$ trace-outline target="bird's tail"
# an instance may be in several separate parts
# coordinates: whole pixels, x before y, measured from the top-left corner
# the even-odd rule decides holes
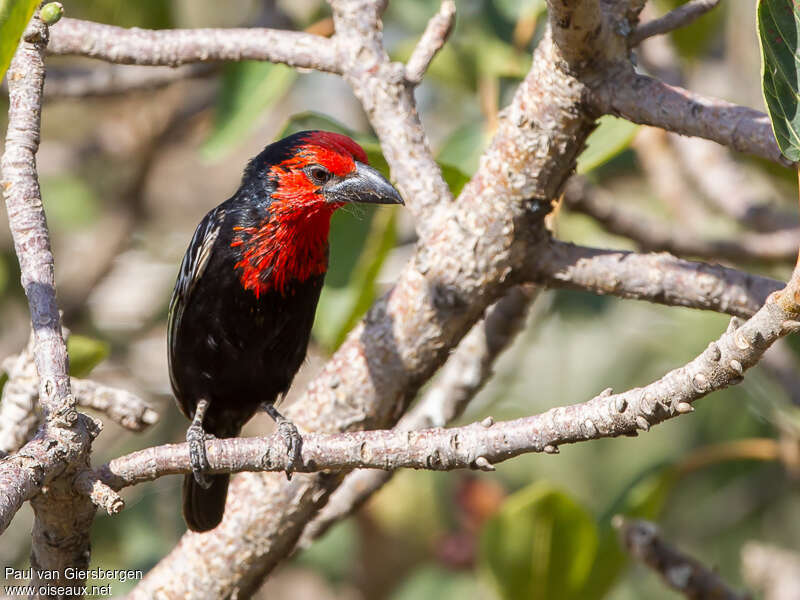
[[[230,478],[229,474],[206,475],[212,484],[206,489],[199,485],[191,473],[184,476],[183,491],[183,515],[189,529],[198,532],[204,532],[215,528],[222,521]]]

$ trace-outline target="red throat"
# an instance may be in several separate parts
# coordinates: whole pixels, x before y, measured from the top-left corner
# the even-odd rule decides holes
[[[307,205],[273,202],[270,217],[258,227],[239,227],[232,243],[232,247],[244,246],[242,258],[235,266],[240,271],[240,280],[245,290],[252,290],[257,297],[272,290],[287,296],[287,287],[291,281],[303,282],[314,276],[323,275],[327,269],[327,250],[330,219],[337,206],[318,201]]]

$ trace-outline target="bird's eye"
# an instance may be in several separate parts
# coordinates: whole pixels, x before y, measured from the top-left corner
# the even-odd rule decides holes
[[[319,165],[312,165],[306,169],[306,173],[310,179],[313,183],[321,185],[327,182],[331,178],[331,174],[328,170],[323,167]]]

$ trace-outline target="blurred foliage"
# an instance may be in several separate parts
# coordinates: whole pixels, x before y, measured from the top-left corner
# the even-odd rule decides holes
[[[800,64],[797,55],[800,44],[800,7],[795,3],[788,3],[784,0],[761,0],[758,4],[758,27],[762,58],[763,93],[777,141],[783,155],[793,162],[800,160],[800,85]]]
[[[80,335],[72,334],[67,338],[67,348],[69,356],[70,368],[70,374],[75,377],[86,377],[95,367],[109,356],[110,350],[109,344],[100,340]]]
[[[707,13],[687,26],[675,30],[669,34],[683,59],[689,61],[697,61],[719,41],[718,35],[724,27],[725,19],[726,3],[723,2],[712,10]],[[684,4],[686,0],[656,0],[655,4],[661,12],[665,13],[676,8],[680,5]]]
[[[125,0],[69,0],[65,5],[65,16],[73,18],[83,18],[124,27],[137,27],[155,29],[171,28],[175,26],[173,15],[172,3],[161,0],[137,0],[133,2]]]
[[[203,147],[203,155],[208,160],[218,160],[244,139],[256,124],[259,118],[287,93],[297,77],[296,71],[284,65],[252,61],[237,62],[224,65],[214,127]]]
[[[40,181],[43,201],[49,223],[55,228],[74,229],[86,226],[94,222],[99,213],[98,201],[92,189],[88,186],[83,178],[70,174],[60,174],[58,175],[41,176]]]
[[[39,0],[0,0],[0,81],[4,77],[25,28],[39,3]]]

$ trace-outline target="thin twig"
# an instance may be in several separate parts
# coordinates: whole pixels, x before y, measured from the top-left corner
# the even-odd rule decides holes
[[[34,337],[32,333],[28,343],[19,355],[9,357],[3,361],[2,368],[8,379],[3,387],[0,399],[0,455],[16,452],[33,436],[40,423],[40,416],[36,413],[39,387],[39,379],[33,357]]]
[[[40,381],[33,361],[33,336],[27,347],[18,355],[7,358],[3,363],[3,370],[8,374],[8,380],[3,388],[0,404],[0,455],[18,451],[24,444],[30,440],[42,421],[42,415],[36,411]],[[70,382],[72,393],[78,406],[105,413],[111,419],[123,427],[132,431],[141,431],[158,421],[158,414],[144,401],[133,393],[88,380],[71,378]]]
[[[663,16],[638,26],[629,37],[628,42],[631,47],[639,44],[644,40],[652,36],[664,34],[685,26],[691,23],[718,5],[721,0],[692,0],[674,9]]]
[[[798,219],[797,214],[772,206],[765,201],[763,186],[759,186],[745,165],[738,164],[732,157],[727,149],[706,140],[675,135],[670,135],[669,140],[676,149],[686,171],[708,200],[722,213],[736,220],[745,226],[760,231],[769,232],[797,228]]]
[[[158,414],[143,400],[129,391],[105,385],[89,380],[72,378],[71,385],[79,406],[102,412],[119,425],[129,430],[139,432],[158,421]]]
[[[69,69],[49,72],[44,98],[46,102],[59,99],[114,96],[134,92],[155,90],[183,80],[208,77],[219,71],[215,65],[199,63],[174,68],[168,67],[150,67],[131,65],[101,65],[95,68],[81,70]]]
[[[565,205],[571,209],[591,216],[610,232],[634,240],[642,249],[667,251],[677,255],[713,259],[726,259],[736,261],[753,261],[785,263],[795,260],[800,242],[800,227],[769,233],[740,233],[734,239],[705,240],[679,227],[673,227],[640,211],[634,211],[612,200],[609,193],[590,185],[583,180],[575,179],[568,185],[564,198]]]
[[[454,0],[443,0],[438,11],[429,21],[423,34],[413,51],[405,67],[405,78],[410,84],[415,85],[419,84],[433,59],[444,45],[452,30],[455,21],[456,9]]]
[[[650,522],[640,520],[629,521],[617,516],[614,521],[614,525],[618,530],[621,542],[634,557],[654,570],[668,586],[692,600],[750,600],[750,595],[735,591],[714,570],[707,567],[697,560],[674,548],[664,541],[657,526]]]

